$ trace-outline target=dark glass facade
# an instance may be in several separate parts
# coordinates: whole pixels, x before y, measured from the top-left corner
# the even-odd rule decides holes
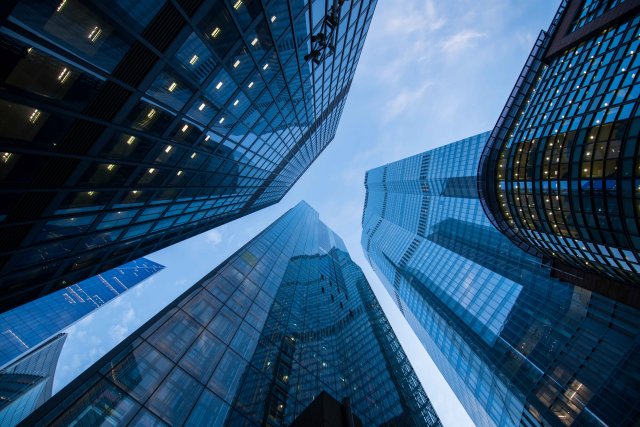
[[[321,222],[316,211],[302,202],[285,214],[55,396],[28,420],[49,425],[96,425],[108,422],[115,425],[280,426],[289,425],[324,391],[339,402],[348,402],[353,415],[365,425],[439,426],[440,422],[360,268],[351,260],[341,239]]]
[[[638,151],[640,131],[640,112],[638,98],[640,91],[640,19],[638,3],[634,1],[564,1],[549,30],[541,33],[495,128],[483,155],[479,170],[483,207],[494,225],[522,249],[548,259],[556,276],[623,302],[640,307],[640,158]]]
[[[553,278],[540,258],[522,251],[494,227],[484,213],[477,190],[476,169],[489,133],[484,133],[369,171],[366,176],[367,195],[363,219],[362,246],[372,266],[475,424],[479,426],[570,426],[635,425],[640,415],[640,311],[588,290]]]
[[[63,333],[50,338],[0,370],[0,424],[4,426],[15,426],[51,397],[54,376],[60,354],[67,335]]]
[[[0,307],[3,311],[277,202],[334,137],[375,6],[376,0],[337,2],[293,0],[116,0],[109,2],[90,0],[7,0],[0,6],[0,117]]]
[[[56,334],[99,307],[135,286],[165,267],[147,259],[143,258],[123,265],[48,295],[4,313],[0,314],[0,367],[4,364]]]

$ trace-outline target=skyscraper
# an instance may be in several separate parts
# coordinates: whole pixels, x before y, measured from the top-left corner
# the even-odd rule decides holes
[[[395,426],[441,425],[438,418],[361,270],[351,259],[341,239],[321,222],[316,211],[302,202],[290,210],[129,337],[58,394],[29,419],[51,425],[88,424],[153,424],[159,420],[172,425],[263,425],[274,426],[291,425],[308,407],[311,413],[325,402],[342,402],[363,425]]]
[[[109,301],[130,289],[164,268],[163,266],[147,259],[142,258],[128,263],[48,295],[4,313],[0,314],[0,367],[4,364],[66,328],[73,323]]]
[[[279,201],[334,136],[375,7],[376,0],[321,2],[266,0],[115,0],[108,3],[88,0],[8,0],[0,8],[0,116],[0,306],[3,311],[169,245]]]
[[[480,188],[483,207],[493,224],[523,250],[546,257],[555,276],[628,304],[640,306],[640,157],[638,140],[640,129],[640,114],[638,98],[640,91],[640,61],[638,57],[640,22],[638,2],[633,1],[572,0],[563,2],[549,30],[541,33],[489,140],[480,164]]]
[[[640,311],[583,288],[552,278],[549,269],[540,258],[522,251],[496,229],[483,212],[477,190],[477,164],[490,133],[484,133],[368,171],[365,180],[367,191],[363,220],[362,245],[371,264],[473,421],[479,426],[550,425],[632,425],[640,416]]]
[[[9,365],[0,370],[0,423],[4,426],[15,426],[51,397],[54,376],[60,354],[67,335],[63,333],[52,337],[29,351]]]

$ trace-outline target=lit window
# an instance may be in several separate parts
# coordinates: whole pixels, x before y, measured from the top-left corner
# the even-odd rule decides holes
[[[156,113],[155,109],[151,109],[148,113],[147,116],[148,118],[152,118],[154,117]]]
[[[192,65],[196,65],[194,64],[198,61],[199,57],[197,55],[193,55],[189,62]]]
[[[165,149],[164,151],[167,153],[168,153],[172,150],[172,146],[168,145]]]
[[[264,65],[262,69],[265,70],[269,67],[269,64],[268,63]]]
[[[172,92],[176,89],[177,85],[175,82],[172,82],[168,88],[169,93],[170,92]]]
[[[97,39],[98,39],[102,32],[102,30],[97,26],[96,25],[90,33],[89,32],[88,38],[91,42],[95,43]]]
[[[96,193],[93,191],[89,191],[88,190],[87,195],[92,196]]]
[[[56,12],[61,12],[65,6],[67,2],[67,0],[62,0],[61,2],[56,9]]]
[[[113,164],[108,164],[106,168],[108,169],[106,170],[112,171],[115,167],[115,165]]]
[[[254,38],[251,43],[252,46],[255,46],[258,42],[258,38]]]
[[[198,108],[199,111],[203,111],[203,110],[206,106],[206,104],[205,103],[201,103],[201,104]]]
[[[248,85],[248,88],[252,88],[254,84],[253,80],[252,83],[251,81]]]
[[[154,173],[155,169],[153,168],[149,168],[148,171],[149,175],[150,174]]]
[[[221,29],[218,27],[217,27],[212,31],[211,36],[214,38],[218,37],[219,33],[220,35]]]
[[[215,87],[218,91],[222,86],[223,84],[220,80],[220,83],[219,81]]]
[[[236,11],[237,10],[242,6],[242,0],[237,0],[234,5],[233,7]]]
[[[221,124],[224,122],[225,118],[223,116],[219,121],[220,125]]]
[[[183,173],[182,172],[180,169],[177,173],[177,176],[179,176]]]
[[[29,117],[29,122],[32,122],[30,123],[35,124],[40,116],[41,114],[41,113],[38,109],[34,109],[32,113]]]
[[[233,106],[237,106],[239,104],[239,100],[236,99],[233,104]]]
[[[126,142],[129,146],[130,145],[134,143],[136,138],[134,136],[130,136],[127,140]]]
[[[236,60],[233,65],[234,68],[237,68],[240,63],[240,60]]]
[[[210,137],[208,134],[205,138],[205,141],[207,141],[211,138]]]
[[[2,153],[1,157],[0,157],[3,163],[7,163],[10,159],[12,157],[12,153],[7,152],[3,152],[5,153]]]
[[[192,159],[194,159],[197,155],[194,151],[190,157]]]
[[[62,84],[66,81],[71,73],[70,70],[69,70],[65,67],[61,72],[58,77],[57,80]]]
[[[274,21],[275,23],[276,17],[274,14],[271,18],[271,22],[273,23]]]
[[[189,128],[190,127],[186,124],[182,127],[181,131],[184,132],[186,132]]]

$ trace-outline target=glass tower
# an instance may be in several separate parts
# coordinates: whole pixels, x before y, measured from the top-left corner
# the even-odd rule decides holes
[[[640,307],[640,165],[639,158],[640,110],[638,106],[640,63],[640,16],[636,1],[572,0],[563,2],[549,30],[540,35],[483,153],[479,171],[482,176],[480,191],[484,209],[492,223],[522,249],[546,258],[555,276],[628,304]]]
[[[368,426],[439,426],[440,422],[360,268],[351,259],[341,239],[319,220],[318,213],[302,201],[196,284],[60,392],[36,413],[31,420],[53,425],[85,424],[172,425],[208,426],[231,425],[289,426],[323,391],[340,402],[348,401],[354,416]]]
[[[328,1],[278,0],[115,0],[108,2],[87,0],[7,0],[0,9],[0,212],[0,312],[157,250],[279,201],[334,136],[377,0]]]
[[[640,418],[640,311],[583,288],[553,278],[540,258],[522,251],[494,227],[483,212],[477,189],[477,164],[490,133],[484,133],[367,172],[362,244],[369,261],[474,422],[479,426],[631,425]]]
[[[48,295],[4,313],[0,314],[0,367],[11,360],[50,337],[56,334],[99,307],[135,286],[165,267],[147,259],[142,258],[128,263]]]
[[[7,366],[0,370],[0,423],[4,426],[15,426],[51,397],[54,376],[60,354],[67,335],[61,333],[44,342]]]

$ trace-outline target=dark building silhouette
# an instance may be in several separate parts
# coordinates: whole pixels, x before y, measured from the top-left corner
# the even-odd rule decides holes
[[[329,419],[337,413],[368,426],[441,426],[440,422],[362,271],[351,259],[341,239],[320,221],[317,212],[302,202],[290,210],[61,391],[24,423],[37,422],[49,425],[68,425],[81,422],[144,425],[162,422],[177,426],[289,426],[307,410],[324,412],[317,406],[326,408]]]
[[[237,0],[113,0],[7,0],[0,7],[0,236],[0,310],[4,311],[279,201],[333,138],[375,7],[375,1],[329,2]]]
[[[589,290],[552,277],[552,270],[538,257],[521,250],[493,226],[483,211],[477,189],[477,165],[490,134],[484,133],[368,171],[366,177],[367,192],[363,220],[362,246],[372,266],[473,421],[477,426],[568,426],[635,425],[640,415],[640,310]]]
[[[483,207],[493,224],[523,250],[545,258],[555,276],[625,303],[640,307],[640,170],[639,155],[640,112],[638,105],[640,60],[638,56],[640,26],[640,4],[636,1],[573,0],[563,1],[548,31],[541,33],[490,137],[479,167],[479,188]]]

